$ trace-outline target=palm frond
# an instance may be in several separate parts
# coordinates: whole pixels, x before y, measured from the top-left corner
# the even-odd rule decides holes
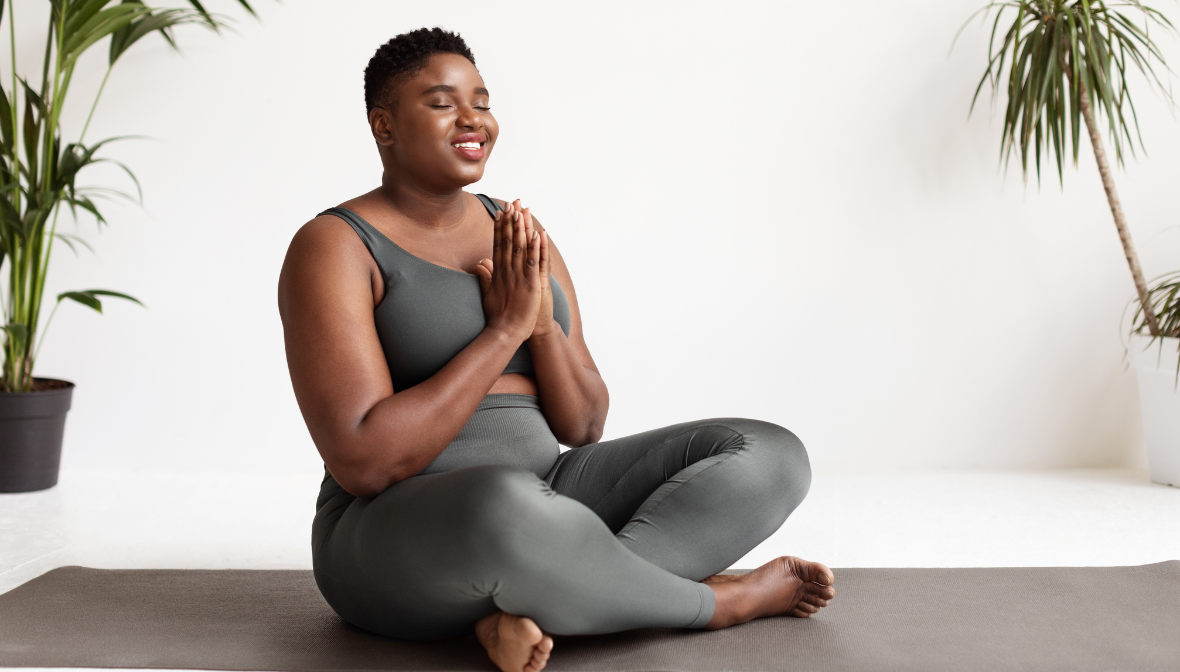
[[[1153,26],[1174,34],[1176,29],[1164,15],[1136,0],[1109,3],[1102,0],[1017,0],[989,3],[973,16],[994,17],[992,21],[987,66],[972,98],[971,114],[986,85],[995,101],[1006,93],[1000,157],[1006,168],[1013,153],[1019,156],[1023,176],[1034,170],[1040,183],[1043,160],[1050,159],[1062,185],[1066,162],[1078,163],[1082,125],[1080,110],[1083,96],[1100,116],[1104,117],[1116,160],[1121,166],[1127,154],[1134,156],[1137,148],[1144,150],[1136,108],[1127,81],[1133,71],[1141,74],[1174,105],[1165,77],[1171,73],[1163,53],[1149,31]],[[1137,13],[1139,21],[1132,20],[1131,12]]]

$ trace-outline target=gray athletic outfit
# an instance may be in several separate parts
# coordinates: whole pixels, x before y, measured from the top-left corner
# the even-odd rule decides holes
[[[704,627],[714,614],[714,593],[699,580],[726,569],[780,527],[805,496],[810,484],[810,466],[802,443],[787,429],[762,421],[728,418],[688,422],[562,452],[533,395],[489,394],[456,438],[422,473],[397,483],[372,499],[353,497],[327,473],[318,499],[312,537],[315,579],[327,602],[348,622],[373,632],[402,639],[430,639],[468,635],[477,620],[498,610],[531,617],[544,631],[555,634],[597,634],[644,627]],[[352,211],[334,207],[326,212],[346,220],[368,246],[385,278],[386,295],[374,314],[396,391],[426,380],[464,347],[485,327],[477,276],[429,263],[404,251]],[[560,284],[552,277],[555,320],[569,333],[569,305]],[[504,372],[533,373],[527,345],[523,344]],[[479,196],[491,215],[499,209],[493,200]]]

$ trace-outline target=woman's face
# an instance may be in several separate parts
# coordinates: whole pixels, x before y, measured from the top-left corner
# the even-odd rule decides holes
[[[391,111],[379,106],[369,116],[375,140],[379,143],[385,168],[408,176],[421,187],[441,193],[461,188],[482,178],[485,165],[498,133],[498,124],[490,112],[489,94],[479,73],[471,62],[458,54],[435,54],[419,72],[400,84]]]

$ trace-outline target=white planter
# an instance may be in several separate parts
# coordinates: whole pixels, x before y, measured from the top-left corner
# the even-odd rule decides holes
[[[1151,343],[1151,337],[1131,335],[1128,354],[1137,377],[1144,438],[1151,480],[1165,485],[1180,486],[1180,389],[1177,376],[1179,338],[1163,338]]]

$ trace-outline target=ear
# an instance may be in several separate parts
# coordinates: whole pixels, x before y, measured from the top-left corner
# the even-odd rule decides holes
[[[375,107],[370,111],[368,116],[372,134],[378,144],[384,146],[389,146],[393,144],[394,140],[392,115],[385,107]]]

